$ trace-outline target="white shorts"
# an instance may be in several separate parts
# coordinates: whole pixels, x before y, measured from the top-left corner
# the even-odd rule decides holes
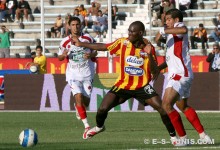
[[[71,89],[73,96],[79,93],[81,93],[85,96],[90,98],[92,90],[92,80],[79,81],[77,80],[69,80],[68,82],[71,88]]]
[[[180,97],[180,99],[187,98],[190,96],[190,91],[192,83],[192,78],[186,77],[181,77],[181,79],[180,80],[168,79],[168,81],[167,85],[165,89],[171,87],[176,91],[179,93]]]

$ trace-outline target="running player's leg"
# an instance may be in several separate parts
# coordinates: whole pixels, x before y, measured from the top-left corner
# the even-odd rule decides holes
[[[162,103],[162,106],[164,110],[165,110],[169,117],[175,129],[180,137],[182,137],[186,136],[186,133],[181,119],[180,115],[173,107],[174,103],[176,102],[179,97],[179,95],[176,90],[173,89],[173,87],[170,87],[166,88]]]
[[[97,112],[96,117],[96,123],[97,125],[93,128],[88,131],[85,137],[85,139],[86,139],[90,138],[99,133],[105,130],[105,128],[104,123],[107,117],[109,109],[110,111],[111,109],[119,104],[120,104],[120,98],[113,93],[109,92],[104,96],[104,97],[102,102]]]
[[[212,144],[212,141],[210,137],[206,134],[204,129],[197,114],[195,110],[187,104],[187,100],[189,99],[185,98],[181,100],[176,102],[176,106],[184,113],[187,119],[192,125],[198,133],[200,137],[200,139],[202,139],[204,143],[208,144]]]
[[[83,101],[83,82],[74,80],[73,80],[69,81],[69,82],[71,89],[73,95],[75,99],[75,105],[76,113],[78,113],[79,117],[82,121],[84,125],[85,129],[90,127],[88,123],[86,111]]]
[[[107,118],[108,112],[109,111],[114,107],[120,104],[119,100],[120,98],[113,93],[112,92],[108,92],[104,97],[102,102],[99,108],[98,109],[97,113],[96,118],[97,127],[101,127],[100,128],[104,126],[105,119]]]
[[[145,87],[140,89],[136,91],[135,96],[135,97],[138,101],[144,105],[149,104],[151,106],[160,113],[161,117],[162,120],[168,131],[170,136],[171,136],[171,139],[177,139],[176,136],[175,130],[168,116],[165,111],[164,111],[162,107],[162,103],[160,98],[154,89],[151,85],[146,85]]]
[[[147,100],[146,99],[147,104],[148,104],[160,113],[161,118],[168,132],[171,137],[175,137],[176,135],[175,129],[174,128],[171,122],[169,117],[165,111],[163,110],[162,106],[162,102],[159,96],[155,96],[151,98]]]

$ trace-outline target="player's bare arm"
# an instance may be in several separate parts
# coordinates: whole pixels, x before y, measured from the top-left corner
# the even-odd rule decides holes
[[[158,66],[158,67],[160,71],[166,68],[167,68],[167,64],[166,61],[164,62]]]
[[[158,43],[160,38],[162,35],[158,32],[155,37],[155,42]]]
[[[185,34],[189,31],[188,30],[184,25],[184,27],[180,27],[170,28],[164,28],[164,33],[163,32],[163,28],[161,31],[160,29],[160,34],[181,34]]]
[[[68,50],[65,49],[62,54],[63,55],[59,55],[58,58],[60,61],[64,60],[67,56]]]
[[[157,64],[152,54],[152,46],[149,42],[144,48],[144,50],[148,55],[149,60],[150,64],[150,70],[153,76],[153,79],[157,79],[158,75],[158,69]]]
[[[75,46],[84,47],[94,50],[102,51],[106,51],[107,49],[105,44],[99,43],[92,43],[80,42],[78,38],[75,36],[72,37],[72,38],[75,43]]]

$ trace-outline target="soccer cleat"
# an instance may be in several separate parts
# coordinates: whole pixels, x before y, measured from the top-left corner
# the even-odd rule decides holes
[[[92,138],[93,136],[99,133],[104,131],[105,130],[105,126],[104,125],[101,129],[100,127],[98,131],[97,128],[99,127],[93,127],[92,129],[88,130],[85,137],[86,137],[86,139]]]
[[[201,143],[204,144],[214,144],[211,138],[209,138],[211,137],[206,134],[204,137],[200,137]]]
[[[171,137],[171,140],[170,138],[172,145],[179,147],[182,146],[186,146],[190,145],[190,139],[186,138],[188,137],[186,136],[182,138],[180,138],[180,139],[175,136],[173,137]]]
[[[79,121],[81,119],[79,115],[78,111],[75,105],[75,102],[74,105],[76,113],[76,117]]]
[[[87,133],[90,129],[90,127],[86,127],[88,128],[85,128],[83,135],[83,139],[88,139],[87,134]]]

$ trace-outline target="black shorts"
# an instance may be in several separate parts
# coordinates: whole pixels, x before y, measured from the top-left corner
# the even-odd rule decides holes
[[[131,90],[119,89],[118,87],[114,86],[113,86],[109,92],[110,92],[121,98],[124,98],[122,99],[127,100],[131,98],[135,98],[137,100],[142,104],[145,106],[147,105],[146,100],[158,95],[154,89],[150,84],[148,84],[143,87],[139,89],[135,90]]]

